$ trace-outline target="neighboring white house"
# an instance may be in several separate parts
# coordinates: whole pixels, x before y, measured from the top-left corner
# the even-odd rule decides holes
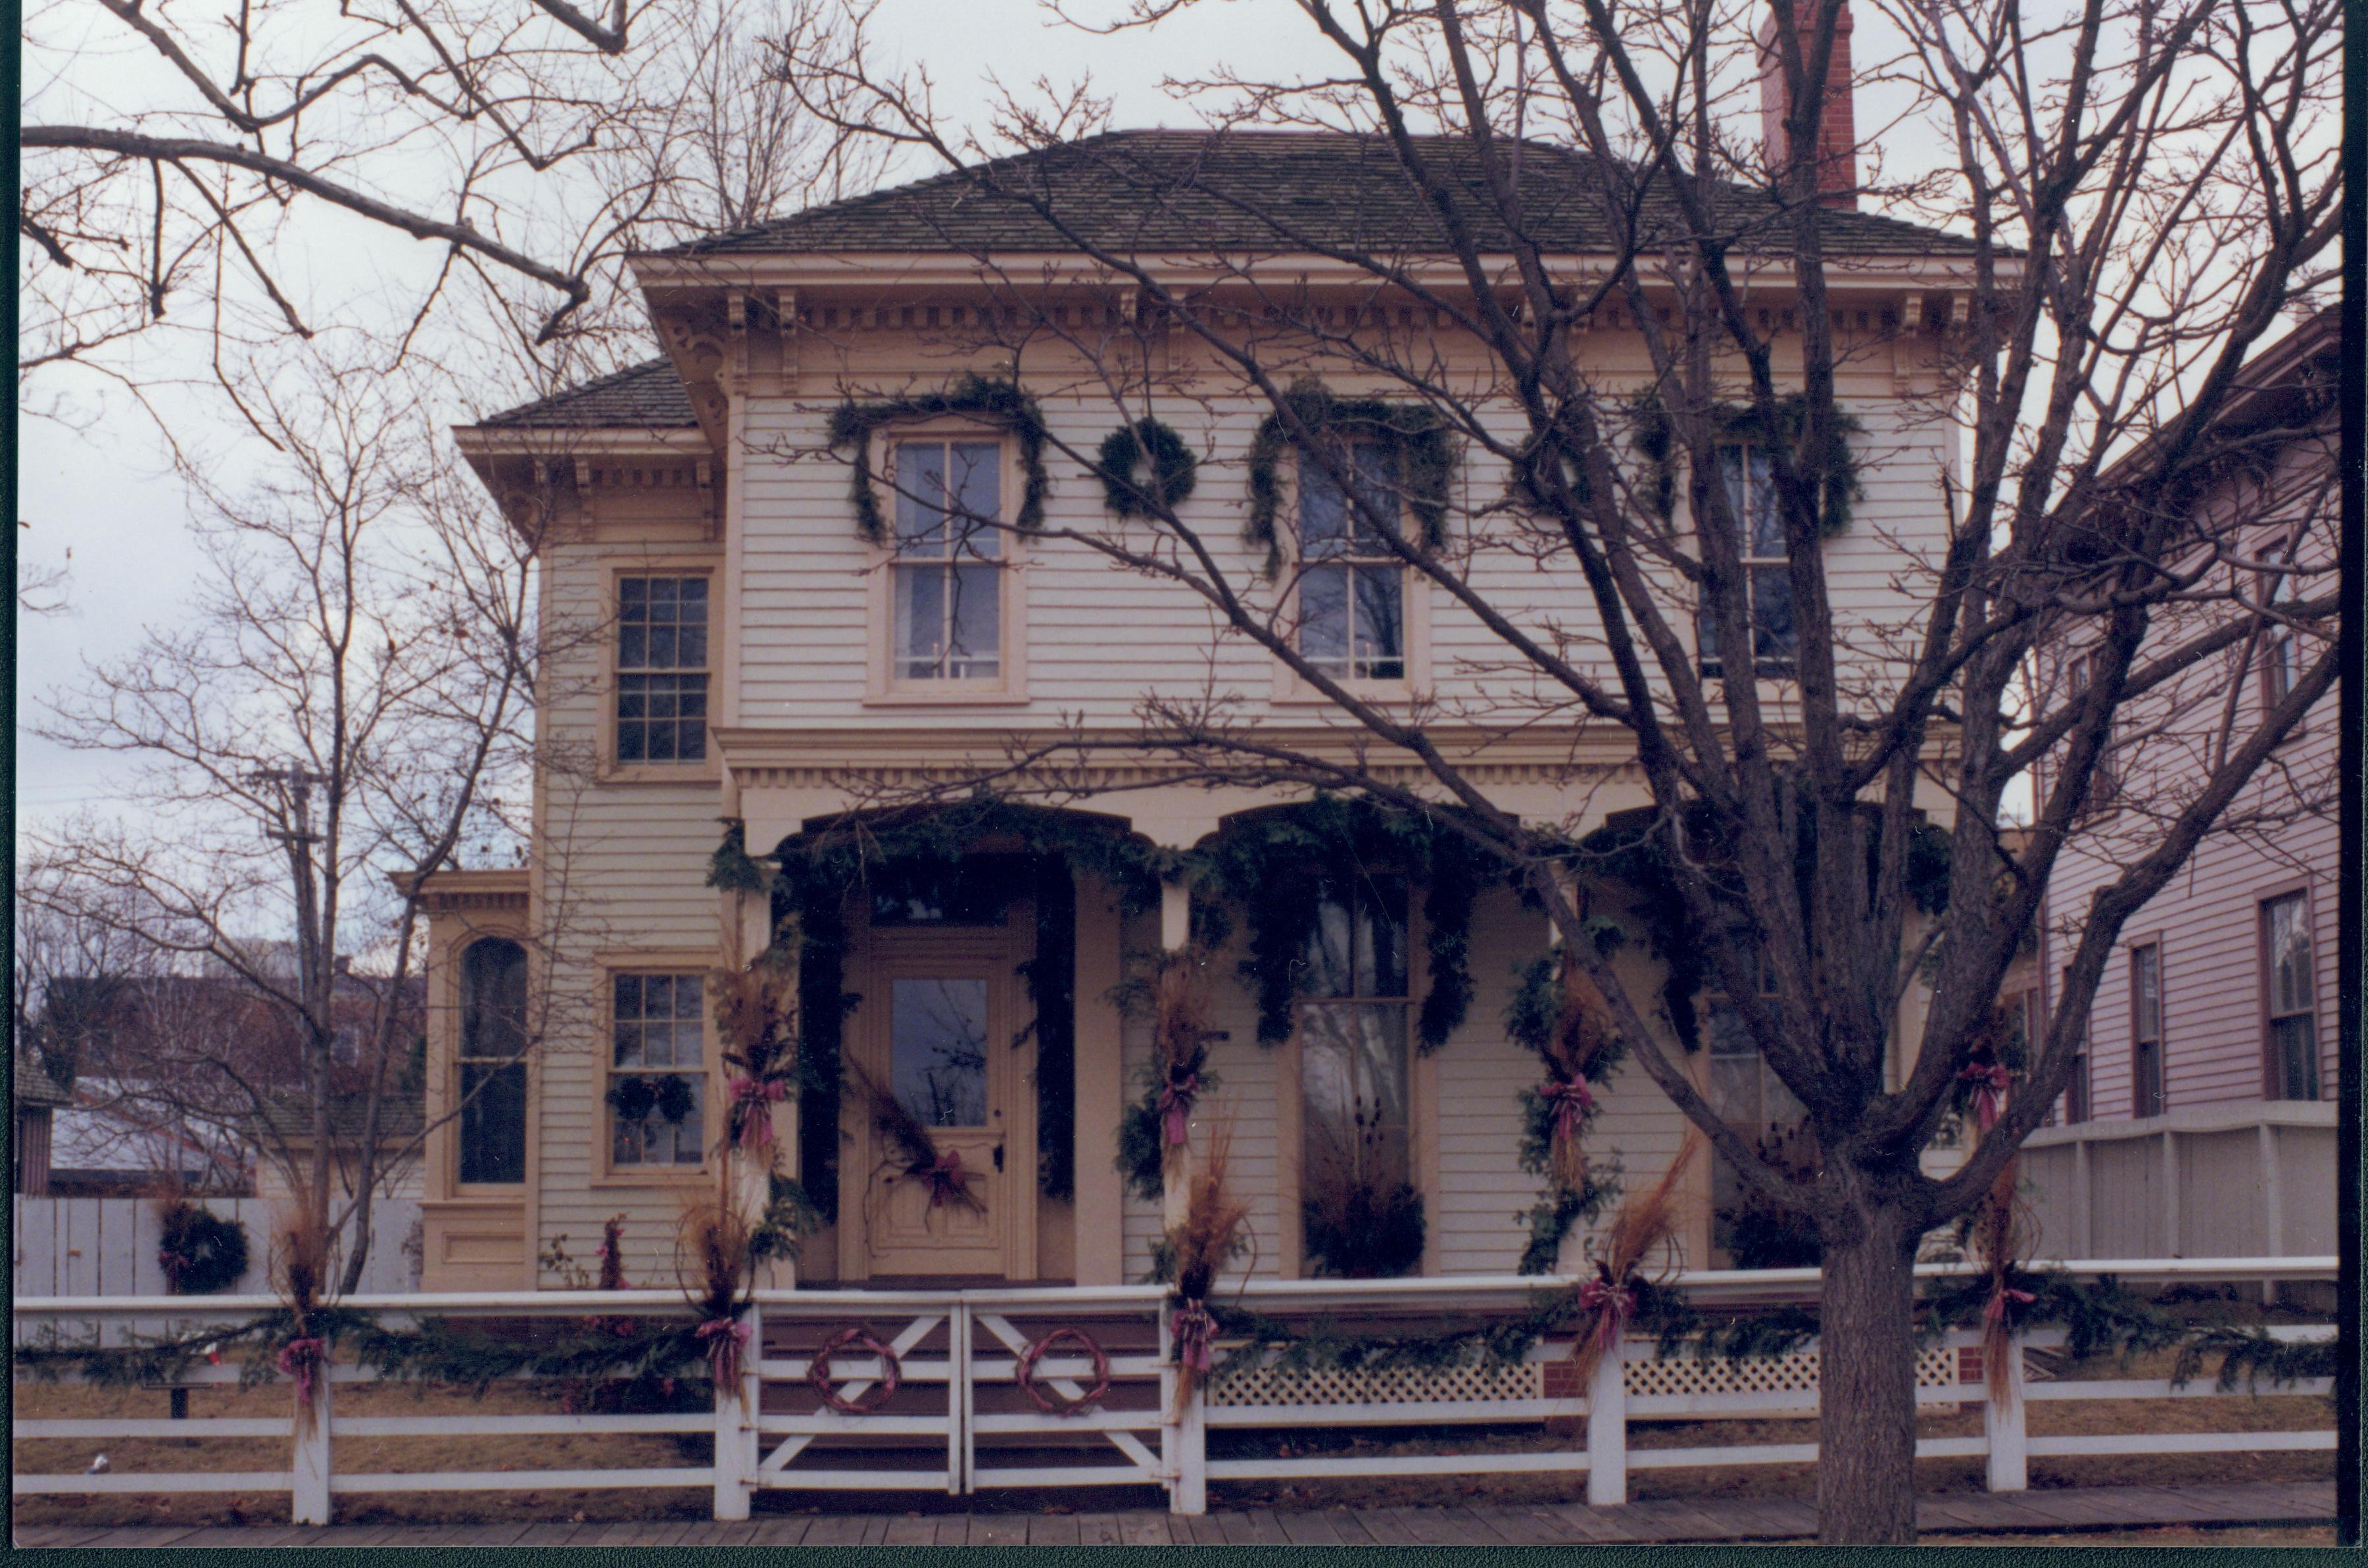
[[[891,791],[995,767],[1029,737],[1131,734],[1145,698],[1233,692],[1262,733],[1346,756],[1355,733],[1255,645],[1217,638],[1189,595],[1114,569],[1060,530],[1108,525],[1102,485],[1071,461],[1045,459],[1038,532],[1027,433],[961,380],[1016,381],[1064,442],[1091,452],[1121,419],[1094,374],[1094,345],[1118,345],[1146,375],[1148,408],[1201,457],[1190,512],[1235,540],[1257,479],[1250,451],[1263,414],[1182,330],[1143,331],[1129,293],[1032,209],[938,178],[635,260],[664,357],[460,431],[460,449],[541,547],[543,616],[604,631],[555,672],[540,734],[598,757],[592,777],[544,778],[529,869],[437,873],[430,971],[430,1121],[467,1092],[471,1107],[429,1140],[424,1211],[429,1288],[552,1286],[554,1244],[580,1261],[620,1215],[630,1278],[670,1280],[681,1205],[714,1187],[727,1082],[704,985],[796,916],[807,1026],[879,1079],[944,1099],[931,1112],[983,1202],[975,1213],[889,1174],[872,1125],[814,1087],[775,1113],[809,1194],[836,1195],[799,1265],[803,1280],[979,1279],[1114,1282],[1144,1276],[1163,1217],[1113,1169],[1114,1139],[1150,1047],[1115,997],[1130,957],[1182,942],[1185,908],[1172,888],[1134,904],[1093,853],[1047,851],[1062,832],[1170,852],[1209,846],[1292,800],[1277,790],[1209,788],[1121,744],[1076,768],[1053,836],[982,839],[973,876],[865,891],[827,911],[713,890],[706,878],[726,823],[759,859]],[[1212,970],[1215,1090],[1194,1107],[1195,1148],[1223,1126],[1265,1275],[1305,1268],[1300,1216],[1308,1151],[1338,1117],[1386,1145],[1424,1205],[1423,1273],[1509,1270],[1539,1180],[1518,1168],[1519,1103],[1538,1068],[1501,1021],[1516,965],[1543,950],[1544,922],[1499,887],[1483,889],[1470,922],[1472,1002],[1440,1050],[1417,1051],[1413,1019],[1427,994],[1425,886],[1368,866],[1326,885],[1325,916],[1360,955],[1279,1044],[1259,1044],[1256,1000],[1235,976],[1244,921]],[[1269,281],[1356,333],[1414,334],[1453,378],[1491,375],[1489,358],[1451,321],[1395,304],[1316,251],[1374,241],[1418,250],[1432,222],[1377,142],[1316,133],[1129,131],[997,165],[1000,183],[1042,190],[1064,220],[1196,283],[1211,314],[1255,335]],[[1937,546],[1953,428],[1934,415],[1967,246],[1946,236],[1843,208],[1831,214],[1832,300],[1862,493],[1851,528],[1825,546],[1839,615],[1863,628],[1906,615],[1902,575]],[[1324,495],[1281,456],[1281,549],[1303,546],[1298,634],[1380,703],[1489,701],[1488,638],[1448,597],[1323,538]],[[1564,729],[1509,739],[1445,722],[1431,729],[1514,812],[1588,828],[1647,800],[1626,751]],[[1593,1144],[1649,1182],[1679,1146],[1681,1119],[1638,1070],[1611,1091]],[[1596,612],[1575,574],[1475,550],[1474,584],[1526,623],[1584,630]],[[1574,339],[1593,375],[1641,387],[1648,367],[1636,320],[1608,305]],[[1714,1042],[1690,1060],[1743,1121],[1782,1116],[1774,1077]],[[1469,455],[1447,479],[1456,527],[1503,492],[1503,476]],[[1586,267],[1603,241],[1577,200],[1554,226],[1559,266]],[[1302,359],[1341,396],[1392,393],[1344,355]],[[1534,148],[1531,173],[1565,196],[1599,176],[1569,153]],[[1695,1170],[1688,1253],[1710,1257],[1709,1170]],[[1759,284],[1753,307],[1782,321],[1790,287]]]

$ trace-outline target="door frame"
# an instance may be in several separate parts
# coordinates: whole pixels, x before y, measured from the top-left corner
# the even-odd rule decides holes
[[[892,983],[897,972],[935,964],[988,971],[1008,1027],[1005,1040],[989,1043],[1001,1061],[990,1060],[987,1089],[991,1111],[1000,1108],[1005,1161],[1002,1196],[1008,1205],[1002,1237],[1002,1283],[1032,1283],[1038,1275],[1037,1103],[1035,1082],[1038,1051],[1029,996],[1018,967],[1033,954],[1033,901],[1013,899],[1002,927],[920,925],[873,928],[866,916],[850,923],[848,989],[860,998],[842,1037],[842,1049],[859,1052],[867,1068],[887,1082]],[[874,1273],[866,1200],[879,1159],[876,1136],[861,1106],[849,1095],[842,1097],[839,1135],[849,1158],[842,1160],[837,1240],[839,1279],[848,1284],[866,1284]],[[990,1017],[998,1009],[991,994]]]

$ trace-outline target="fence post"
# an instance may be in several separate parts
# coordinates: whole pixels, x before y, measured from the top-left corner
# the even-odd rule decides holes
[[[2009,1337],[2004,1350],[2006,1399],[1999,1400],[1984,1399],[1984,1433],[1987,1449],[1987,1489],[1991,1492],[2019,1492],[2027,1489],[2027,1455],[2022,1346],[2019,1337]],[[1986,1381],[1989,1369],[1985,1368]]]
[[[1197,1386],[1189,1405],[1178,1412],[1177,1395],[1181,1371],[1171,1324],[1170,1303],[1164,1301],[1159,1308],[1160,1396],[1162,1415],[1160,1433],[1162,1468],[1167,1472],[1171,1515],[1201,1515],[1206,1512],[1205,1431],[1205,1386]]]
[[[325,1526],[331,1523],[331,1478],[333,1471],[332,1415],[333,1387],[330,1363],[324,1357],[316,1371],[309,1416],[299,1396],[292,1395],[291,1522],[298,1525]]]
[[[1590,1506],[1613,1506],[1627,1503],[1625,1429],[1624,1338],[1615,1338],[1598,1362],[1587,1391],[1588,1449],[1588,1500]]]
[[[757,1417],[761,1407],[761,1366],[763,1348],[761,1309],[751,1302],[740,1321],[748,1329],[736,1388],[718,1380],[714,1389],[713,1517],[717,1521],[738,1521],[749,1519],[758,1456]]]

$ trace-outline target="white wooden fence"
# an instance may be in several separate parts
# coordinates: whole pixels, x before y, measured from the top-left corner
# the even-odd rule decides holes
[[[2143,1119],[2097,1120],[2043,1128],[2029,1138],[2020,1157],[2021,1185],[2044,1253],[2080,1256],[2287,1256],[2331,1251],[2338,1245],[2336,1105],[2325,1101],[2232,1103],[2188,1107]]]
[[[12,1205],[13,1294],[17,1297],[158,1297],[167,1294],[166,1283],[158,1258],[161,1237],[160,1205],[147,1199],[17,1195]],[[373,1294],[403,1293],[417,1288],[417,1260],[402,1244],[420,1215],[416,1198],[380,1198],[373,1210],[374,1244],[364,1269],[360,1289]],[[272,1209],[267,1199],[214,1198],[199,1200],[211,1212],[244,1225],[248,1242],[247,1269],[225,1294],[258,1293],[268,1290]]]
[[[370,1380],[366,1369],[335,1366],[302,1430],[290,1418],[17,1419],[13,1438],[166,1438],[287,1443],[287,1470],[77,1474],[14,1471],[16,1494],[290,1491],[295,1523],[327,1524],[339,1494],[626,1487],[711,1488],[717,1519],[747,1518],[755,1492],[939,1491],[959,1495],[1002,1487],[1144,1484],[1164,1487],[1177,1513],[1203,1512],[1210,1481],[1532,1472],[1584,1473],[1590,1504],[1623,1503],[1631,1469],[1814,1462],[1814,1441],[1668,1447],[1632,1443],[1630,1422],[1814,1415],[1815,1354],[1730,1377],[1731,1387],[1677,1387],[1648,1341],[1630,1341],[1604,1359],[1586,1391],[1553,1387],[1567,1345],[1539,1344],[1522,1368],[1302,1379],[1269,1369],[1208,1382],[1178,1406],[1165,1292],[1156,1286],[949,1291],[758,1291],[744,1320],[752,1331],[739,1386],[718,1390],[712,1414],[338,1415],[335,1392]],[[2182,1389],[2162,1379],[2027,1380],[2021,1349],[2060,1343],[2061,1335],[2032,1334],[2011,1352],[2012,1399],[1989,1405],[1979,1370],[1952,1356],[1979,1337],[1960,1332],[1919,1363],[1919,1407],[1983,1406],[1981,1435],[1919,1438],[1918,1457],[1984,1458],[1991,1490],[2022,1490],[2030,1459],[2077,1455],[2332,1449],[2332,1423],[2287,1430],[2029,1435],[2024,1418],[2032,1402],[2228,1398],[2203,1378]],[[576,1470],[340,1471],[339,1438],[564,1434],[710,1434],[708,1464]],[[1226,1297],[1269,1316],[1354,1322],[1523,1312],[1550,1280],[1497,1278],[1255,1282]],[[1285,1426],[1296,1434],[1536,1424],[1565,1441],[1520,1452],[1444,1451],[1304,1457],[1212,1457],[1211,1433]],[[496,1319],[682,1316],[678,1294],[639,1291],[354,1296],[345,1304],[392,1318],[430,1314]],[[233,1318],[275,1305],[268,1296],[210,1300],[197,1320],[188,1299],[81,1298],[16,1301],[17,1342],[51,1325],[69,1335]],[[2081,1277],[2111,1273],[2133,1283],[2332,1279],[2333,1257],[2103,1261],[2066,1265]],[[1702,1305],[1763,1303],[1814,1295],[1816,1270],[1692,1272],[1677,1283]],[[235,1382],[235,1367],[197,1367],[192,1384]],[[2331,1324],[2276,1329],[2287,1339],[2332,1339]],[[2329,1379],[2278,1387],[2278,1393],[2326,1394]],[[1963,1266],[1924,1266],[1919,1275],[1960,1273]],[[1033,1360],[1032,1396],[1017,1374]]]

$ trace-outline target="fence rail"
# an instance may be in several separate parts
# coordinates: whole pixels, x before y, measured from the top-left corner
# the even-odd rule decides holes
[[[1144,1286],[926,1291],[757,1291],[743,1319],[752,1332],[737,1385],[716,1389],[712,1410],[667,1414],[339,1415],[336,1392],[372,1381],[367,1368],[331,1366],[309,1414],[275,1417],[17,1419],[15,1441],[154,1439],[288,1445],[286,1470],[77,1474],[28,1471],[20,1453],[12,1486],[20,1494],[288,1491],[295,1523],[328,1523],[335,1497],[362,1494],[635,1487],[711,1489],[717,1519],[746,1518],[756,1491],[941,1491],[957,1495],[1004,1487],[1158,1485],[1178,1513],[1202,1512],[1210,1481],[1531,1473],[1585,1474],[1590,1504],[1623,1503],[1631,1470],[1812,1463],[1815,1442],[1640,1445],[1631,1423],[1814,1416],[1816,1401],[1815,1345],[1747,1371],[1656,1358],[1650,1341],[1628,1340],[1603,1358],[1587,1388],[1572,1387],[1566,1339],[1540,1341],[1520,1365],[1408,1372],[1294,1372],[1262,1365],[1210,1380],[1179,1401],[1165,1290]],[[2332,1426],[2268,1431],[2030,1434],[2030,1404],[2245,1396],[2149,1378],[2047,1379],[2025,1365],[2024,1351],[2060,1347],[2062,1333],[2032,1332],[2009,1346],[2006,1400],[1989,1402],[1973,1332],[1956,1331],[1919,1356],[1919,1408],[1981,1410],[1980,1435],[1920,1438],[1919,1458],[1983,1458],[1991,1490],[2022,1490],[2034,1457],[2331,1450]],[[1376,1281],[1247,1281],[1224,1296],[1270,1317],[1366,1325],[1453,1312],[1517,1315],[1558,1281],[1508,1276]],[[558,1469],[338,1470],[339,1440],[586,1436],[709,1437],[708,1462]],[[389,1319],[684,1319],[689,1309],[670,1291],[357,1294],[340,1304]],[[141,1298],[88,1295],[16,1301],[17,1343],[48,1330],[120,1345],[130,1332],[233,1319],[278,1306],[274,1297]],[[1525,1451],[1245,1455],[1225,1451],[1235,1437],[1264,1431],[1339,1434],[1542,1426],[1552,1446]],[[2334,1258],[2087,1260],[2062,1266],[2071,1274],[2154,1282],[2332,1280]],[[1729,1306],[1814,1297],[1816,1270],[1690,1272],[1675,1283],[1699,1304]],[[236,1383],[237,1368],[199,1365],[179,1381],[196,1388]],[[2283,1340],[2332,1339],[2332,1324],[2289,1324],[2271,1331]],[[2279,1394],[2324,1395],[2323,1377],[2274,1388]],[[1962,1266],[1924,1266],[1926,1278],[1963,1273]]]

